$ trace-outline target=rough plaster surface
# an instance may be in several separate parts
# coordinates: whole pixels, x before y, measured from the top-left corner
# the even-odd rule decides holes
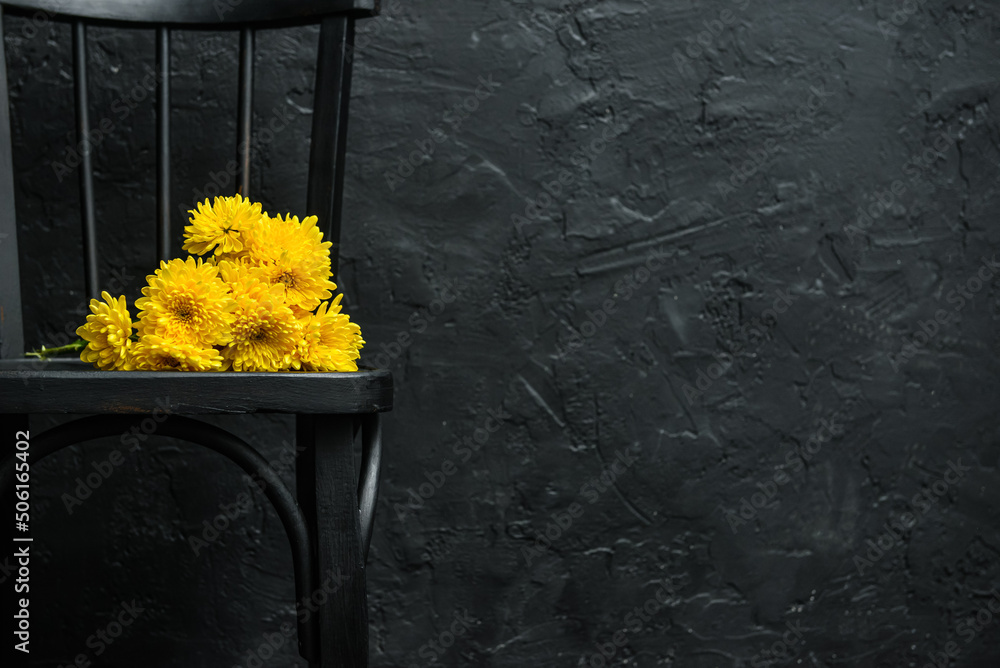
[[[367,360],[389,366],[396,376],[396,407],[386,423],[386,467],[368,572],[373,666],[599,666],[598,644],[614,654],[606,665],[724,668],[747,665],[922,666],[954,642],[960,668],[995,666],[1000,654],[1000,619],[976,628],[964,621],[988,604],[999,577],[997,275],[981,268],[999,247],[998,8],[992,3],[795,2],[790,0],[429,2],[395,3],[360,29],[353,97],[341,287],[369,342]],[[135,453],[70,517],[58,498],[116,447],[110,442],[64,453],[39,468],[37,603],[38,667],[70,662],[122,604],[135,598],[148,608],[95,666],[247,666],[248,653],[293,616],[290,554],[275,514],[259,503],[197,557],[187,542],[244,489],[235,468],[207,452],[169,443]],[[29,37],[24,18],[7,24],[29,343],[51,343],[83,301],[75,175],[59,180],[50,163],[70,145],[72,90],[68,27],[51,22]],[[95,121],[108,116],[115,127],[95,149],[104,282],[123,267],[130,299],[153,264],[154,125],[149,97],[120,119],[154,57],[151,33],[93,30],[90,52]],[[209,33],[176,35],[173,85],[177,203],[189,204],[231,157],[235,115],[236,37]],[[291,120],[255,158],[254,192],[270,209],[302,211],[316,31],[262,33],[256,106],[261,124],[276,113]],[[218,419],[277,459],[289,427],[287,419]],[[946,322],[901,358],[903,348],[940,309]],[[414,495],[449,462],[455,472],[417,504]],[[302,665],[286,643],[266,665]]]

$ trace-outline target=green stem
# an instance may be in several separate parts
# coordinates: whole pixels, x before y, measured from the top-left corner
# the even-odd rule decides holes
[[[77,341],[66,345],[52,348],[47,348],[43,345],[40,350],[34,350],[25,354],[26,357],[36,357],[43,360],[53,357],[65,354],[73,353],[77,355],[86,348],[87,342],[79,338]]]

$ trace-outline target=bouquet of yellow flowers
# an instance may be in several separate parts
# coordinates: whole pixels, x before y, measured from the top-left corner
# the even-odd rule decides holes
[[[91,302],[87,322],[76,331],[86,343],[79,356],[101,370],[262,371],[357,371],[356,361],[364,344],[359,327],[341,309],[342,294],[330,299],[337,286],[331,280],[330,242],[324,242],[315,217],[269,216],[260,205],[238,195],[199,203],[185,229],[183,249],[198,256],[162,262],[135,303],[139,317],[134,325],[124,296],[114,299],[107,291]]]

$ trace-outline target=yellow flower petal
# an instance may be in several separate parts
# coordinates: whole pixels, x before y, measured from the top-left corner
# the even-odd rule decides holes
[[[330,242],[324,242],[322,232],[318,229],[316,216],[307,217],[300,223],[297,216],[273,217],[266,215],[252,226],[246,247],[246,260],[260,270],[260,274],[267,283],[282,286],[287,305],[308,311],[314,310],[322,300],[329,298],[337,286],[331,280]]]
[[[351,322],[348,315],[340,312],[341,293],[332,303],[324,302],[316,311],[300,320],[302,328],[302,337],[292,363],[292,368],[307,371],[337,371],[346,372],[358,370],[356,361],[360,356],[360,350],[365,344],[358,325]]]
[[[134,349],[134,362],[136,370],[153,371],[217,371],[222,369],[223,361],[219,351],[213,348],[185,342],[173,340],[153,334],[141,336]]]
[[[293,355],[301,338],[301,327],[291,308],[285,303],[283,289],[279,286],[273,286],[262,280],[257,269],[243,263],[222,262],[220,266],[221,275],[229,286],[236,304],[231,340],[222,350],[226,369],[231,368],[235,371],[280,371],[290,367]]]
[[[104,370],[132,370],[131,349],[133,343],[130,339],[133,327],[124,295],[115,300],[106,290],[102,295],[103,302],[93,298],[90,303],[91,314],[86,317],[87,323],[76,330],[77,335],[89,343],[81,353],[81,360],[93,364],[96,368]]]
[[[226,344],[231,336],[230,329],[235,305],[225,284],[219,277],[217,266],[189,257],[185,260],[177,259],[162,263],[155,274],[147,277],[148,286],[142,289],[144,297],[136,300],[136,307],[140,309],[138,329],[141,336],[154,334],[173,340],[207,347]]]
[[[252,202],[238,194],[233,197],[216,197],[212,205],[207,198],[204,203],[198,203],[197,210],[191,210],[190,225],[185,227],[185,240],[183,249],[197,255],[203,255],[213,250],[214,254],[238,254],[244,249],[244,234],[262,215],[261,204]]]

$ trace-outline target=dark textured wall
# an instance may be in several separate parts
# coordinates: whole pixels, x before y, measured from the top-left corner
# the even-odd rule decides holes
[[[387,461],[369,567],[373,666],[477,666],[922,666],[949,651],[961,668],[995,666],[1000,654],[1000,524],[997,295],[1000,13],[994,3],[751,0],[440,2],[395,3],[361,28],[353,95],[341,288],[369,343],[365,360],[393,369],[398,398],[386,425]],[[145,610],[95,666],[242,666],[293,615],[290,553],[274,513],[258,501],[197,556],[188,542],[245,488],[234,468],[209,454],[171,443],[125,453],[125,461],[70,517],[60,497],[115,450],[114,442],[67,452],[39,467],[37,539],[37,666],[61,665],[87,649],[87,640],[134,598]],[[11,18],[5,41],[10,62],[29,343],[53,343],[83,303],[75,174],[59,174],[52,161],[71,162],[72,86],[66,25]],[[154,57],[150,33],[94,30],[90,50],[95,119],[112,119],[96,153],[104,285],[118,277],[133,298],[153,264],[153,114],[142,80]],[[235,36],[189,33],[177,35],[174,82],[178,204],[189,205],[231,158],[235,111]],[[255,156],[254,192],[269,209],[302,211],[316,32],[263,32],[256,108],[260,124],[277,114],[288,125]],[[218,420],[278,459],[290,422],[262,417]],[[286,643],[266,665],[302,665]]]

